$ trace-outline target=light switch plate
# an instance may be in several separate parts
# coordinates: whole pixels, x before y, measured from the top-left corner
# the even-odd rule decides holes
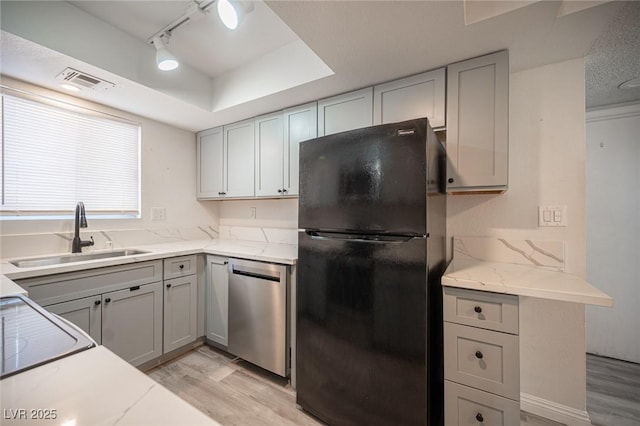
[[[539,206],[539,227],[567,227],[567,205],[555,205],[553,206]]]
[[[152,207],[151,210],[151,220],[154,221],[162,221],[166,220],[166,212],[165,208],[157,207]]]

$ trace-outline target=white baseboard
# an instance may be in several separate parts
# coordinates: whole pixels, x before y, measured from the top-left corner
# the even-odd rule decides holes
[[[569,426],[591,426],[590,417],[586,411],[564,405],[528,394],[521,393],[520,398],[520,406],[521,410],[527,412],[565,424]]]

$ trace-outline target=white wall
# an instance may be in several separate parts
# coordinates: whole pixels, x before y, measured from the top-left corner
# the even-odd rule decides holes
[[[564,241],[566,253],[566,270],[584,277],[586,272],[585,207],[585,98],[584,59],[577,59],[527,70],[511,74],[510,85],[509,173],[509,190],[503,195],[468,195],[448,197],[448,236],[486,236],[517,239]],[[520,301],[521,317],[520,339],[521,361],[521,392],[584,412],[586,405],[586,376],[584,307],[580,305],[546,301],[523,297]],[[567,205],[568,227],[538,228],[538,205]]]
[[[7,86],[36,93],[128,119],[141,124],[141,207],[142,217],[138,219],[104,220],[89,219],[88,227],[83,234],[83,240],[92,234],[96,240],[96,246],[91,249],[104,249],[107,238],[101,231],[108,231],[116,247],[120,241],[132,244],[144,243],[144,230],[178,239],[208,238],[207,234],[216,235],[218,224],[218,204],[210,202],[202,203],[196,200],[196,178],[195,165],[196,153],[195,134],[144,118],[7,78],[2,76],[2,83]],[[1,258],[70,251],[70,241],[55,234],[62,234],[66,237],[73,232],[73,220],[0,220]],[[160,207],[166,209],[166,221],[151,221],[151,207]],[[208,232],[199,232],[199,227]],[[68,206],[71,210],[76,206]]]
[[[586,177],[587,199],[587,277],[590,282],[614,298],[614,309],[587,307],[587,348],[588,352],[640,363],[640,334],[634,326],[639,318],[637,309],[640,303],[640,103],[591,111],[587,115],[587,156]]]

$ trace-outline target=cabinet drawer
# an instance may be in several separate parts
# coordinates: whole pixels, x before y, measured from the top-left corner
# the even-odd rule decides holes
[[[519,345],[518,336],[444,322],[444,329],[445,379],[471,386],[513,399],[519,399],[520,390],[519,373]]]
[[[196,272],[196,255],[191,255],[189,256],[184,256],[164,259],[164,280],[169,279],[181,277],[197,273]]]
[[[445,426],[461,426],[470,425],[474,426],[483,425],[520,425],[520,408],[519,403],[505,398],[455,383],[449,381],[445,381]]]
[[[518,296],[444,287],[444,321],[461,324],[514,334],[518,334],[519,325]]]

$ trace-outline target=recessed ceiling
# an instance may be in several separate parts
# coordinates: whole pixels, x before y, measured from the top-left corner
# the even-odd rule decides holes
[[[3,0],[0,4],[2,21],[1,70],[3,75],[55,89],[54,76],[69,66],[115,83],[115,89],[102,93],[81,93],[81,97],[193,131],[204,129],[443,66],[447,64],[503,49],[509,49],[511,72],[592,54],[587,59],[587,84],[589,88],[589,65],[601,60],[594,54],[598,45],[605,51],[614,51],[618,45],[603,42],[612,25],[617,25],[622,33],[633,32],[629,46],[640,52],[637,42],[637,14],[626,20],[619,15],[624,7],[637,11],[638,3],[629,6],[626,2],[573,1],[497,2],[474,1],[465,9],[464,1],[278,1],[256,2],[254,10],[236,32],[226,31],[214,16],[208,16],[177,29],[171,37],[169,48],[183,63],[177,72],[163,73],[155,68],[153,46],[147,42],[148,38],[182,14],[189,1],[76,1],[12,2]],[[287,63],[294,56],[301,60]]]

